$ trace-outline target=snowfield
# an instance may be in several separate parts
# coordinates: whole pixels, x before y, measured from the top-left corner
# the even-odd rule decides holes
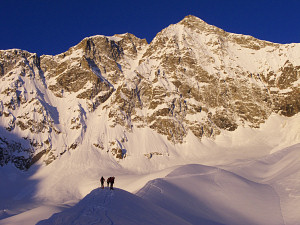
[[[163,179],[158,179],[150,182],[137,194],[163,208],[168,209],[176,215],[180,216],[191,224],[275,224],[283,224],[283,219],[280,210],[279,198],[273,189],[268,185],[261,184],[248,180],[233,173],[214,167],[193,164],[180,167]]]
[[[145,157],[126,159],[118,164],[113,164],[109,157],[92,150],[82,150],[74,151],[47,166],[35,165],[26,172],[22,172],[10,165],[0,169],[0,199],[0,225],[15,224],[92,224],[212,224],[284,224],[289,225],[300,224],[300,164],[299,115],[289,118],[273,115],[260,129],[240,128],[233,132],[224,133],[214,140],[204,140],[198,143],[192,136],[188,137],[187,142],[181,145],[168,146],[169,157],[154,155],[146,161],[141,161]],[[99,189],[99,179],[102,175],[106,178],[113,175],[116,177],[115,190]],[[150,145],[152,135],[149,131],[142,130],[136,137],[130,137],[129,140],[144,138]],[[282,129],[271,129],[278,126]],[[191,154],[186,154],[188,148]],[[135,171],[135,167],[142,167]]]

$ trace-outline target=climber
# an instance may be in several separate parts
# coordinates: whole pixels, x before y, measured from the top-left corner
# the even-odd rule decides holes
[[[107,180],[107,187],[109,187],[110,182],[111,178],[110,176]]]
[[[115,177],[110,177],[110,189],[113,190],[113,186]]]
[[[104,184],[105,178],[103,178],[103,176],[100,178],[101,188],[104,189]]]

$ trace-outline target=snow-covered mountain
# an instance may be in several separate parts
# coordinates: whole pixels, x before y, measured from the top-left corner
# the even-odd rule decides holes
[[[260,212],[247,212],[251,207],[239,209],[239,202],[233,202],[227,212],[239,214],[234,218],[227,218],[216,205],[226,203],[225,198],[240,198],[239,193],[232,193],[246,187],[252,194],[243,200],[248,201],[256,194],[266,201],[266,205],[276,205],[268,211],[272,217],[263,224],[270,224],[272,220],[294,225],[300,218],[288,211],[300,206],[298,194],[293,185],[298,187],[296,170],[294,158],[299,150],[299,145],[291,146],[300,143],[300,44],[277,44],[256,39],[247,35],[229,33],[219,28],[212,26],[193,16],[188,16],[178,23],[171,25],[158,33],[150,44],[128,33],[115,35],[110,37],[99,35],[86,38],[66,52],[55,56],[37,54],[17,49],[0,50],[0,179],[5,181],[0,183],[0,219],[11,215],[20,214],[21,222],[30,215],[42,213],[38,219],[44,219],[66,206],[78,201],[91,192],[87,199],[107,199],[110,192],[90,191],[98,186],[99,176],[116,176],[116,186],[142,198],[137,198],[124,191],[115,194],[117,199],[129,198],[136,208],[145,203],[154,213],[160,211],[171,215],[166,223],[193,224],[201,217],[208,224],[230,223],[237,224],[242,220],[247,224],[255,223],[254,217],[262,219]],[[209,197],[219,204],[206,205],[203,210],[179,215],[175,208],[169,209],[172,204],[179,207],[177,200],[165,194],[166,206],[152,187],[170,192],[177,196],[179,192],[191,199],[196,198],[194,205],[205,205],[210,192],[197,192],[187,195],[195,190],[180,185],[172,179],[173,175],[182,182],[189,182],[195,173],[195,188],[204,185],[209,189],[216,184],[226,189],[218,189],[223,195],[219,200]],[[97,207],[96,212],[107,213],[105,206]],[[86,212],[80,207],[91,200],[83,200],[76,210]],[[289,159],[280,161],[280,152],[285,148],[294,150],[285,150],[282,157]],[[46,203],[46,210],[33,207]],[[253,199],[252,205],[262,204],[261,200]],[[209,174],[218,175],[217,180],[210,182],[212,178]],[[281,208],[283,216],[275,217]],[[148,214],[143,216],[155,223]],[[268,195],[268,184],[273,188]],[[265,160],[269,167],[261,166]],[[179,174],[187,170],[184,178]],[[32,212],[19,213],[33,208]],[[278,163],[274,167],[272,157]],[[228,183],[219,177],[228,178]],[[122,212],[119,218],[126,219]],[[191,206],[184,205],[185,211]],[[280,204],[275,203],[280,198]]]
[[[149,158],[156,154],[166,156],[170,153],[165,149],[153,149],[151,145],[144,145],[137,153],[128,147],[128,134],[150,129],[153,135],[160,134],[161,139],[166,137],[171,144],[185,143],[188,133],[200,139],[205,136],[213,138],[225,130],[233,131],[241,126],[258,128],[273,112],[285,116],[293,116],[299,112],[300,86],[300,44],[276,44],[256,39],[250,36],[228,33],[193,16],[188,16],[177,24],[171,25],[159,33],[150,44],[130,34],[115,35],[111,37],[97,36],[86,38],[66,52],[55,56],[45,55],[41,56],[21,50],[14,49],[0,51],[0,74],[1,78],[0,95],[0,119],[1,129],[8,131],[1,136],[1,153],[0,162],[2,166],[12,161],[19,169],[25,169],[40,159],[47,164],[60,157],[66,152],[84,148],[91,148],[114,155],[118,159],[129,158],[141,154]],[[115,127],[120,132],[111,132]]]

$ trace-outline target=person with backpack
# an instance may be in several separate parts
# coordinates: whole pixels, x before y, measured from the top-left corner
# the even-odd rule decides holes
[[[101,188],[104,189],[104,184],[105,178],[103,176],[100,178]]]
[[[110,181],[110,190],[114,190],[113,187],[115,177],[109,177],[111,178]]]

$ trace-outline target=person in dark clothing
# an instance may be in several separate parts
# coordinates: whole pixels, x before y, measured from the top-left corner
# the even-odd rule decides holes
[[[111,178],[110,181],[110,189],[113,190],[113,186],[115,177],[109,177]]]
[[[109,187],[110,182],[111,178],[110,176],[107,180],[107,187]]]
[[[104,189],[104,183],[105,179],[103,177],[103,176],[100,178],[101,188]]]

